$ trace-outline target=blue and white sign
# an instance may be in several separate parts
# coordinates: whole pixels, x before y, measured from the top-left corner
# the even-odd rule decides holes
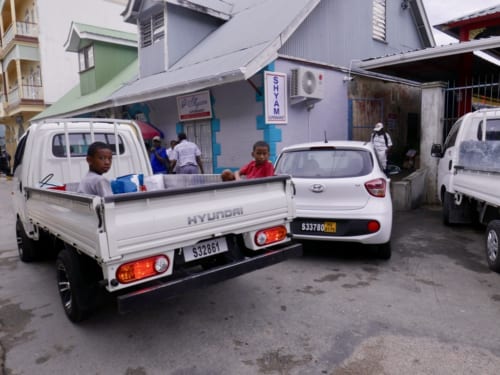
[[[281,73],[266,71],[264,72],[265,106],[265,122],[268,124],[287,124],[288,120],[287,87],[287,77],[285,73]]]

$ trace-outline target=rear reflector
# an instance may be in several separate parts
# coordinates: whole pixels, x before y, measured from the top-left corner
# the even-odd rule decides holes
[[[370,221],[367,226],[368,230],[370,233],[374,233],[378,231],[380,228],[380,223],[376,221]]]
[[[372,180],[365,183],[365,188],[367,189],[368,193],[375,197],[381,197],[381,198],[385,197],[386,193],[386,180],[381,178],[373,180]]]

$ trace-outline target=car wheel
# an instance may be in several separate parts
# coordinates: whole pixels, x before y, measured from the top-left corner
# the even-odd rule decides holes
[[[73,249],[63,249],[58,255],[56,262],[57,280],[58,290],[64,310],[68,318],[73,322],[80,322],[88,317],[90,312],[93,300],[90,287],[85,281],[81,257]]]
[[[28,237],[25,231],[22,223],[19,217],[16,222],[16,232],[18,252],[19,258],[24,262],[32,262],[38,259],[36,249],[36,245],[34,241]]]
[[[391,258],[392,252],[391,246],[391,242],[390,241],[388,242],[383,244],[377,245],[377,254],[378,258],[385,260],[389,260]]]
[[[486,252],[486,258],[490,269],[496,272],[500,272],[500,262],[499,249],[500,227],[500,220],[492,220],[488,225],[486,231],[486,242],[485,246]]]

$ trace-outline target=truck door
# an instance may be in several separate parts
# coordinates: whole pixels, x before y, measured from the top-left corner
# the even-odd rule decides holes
[[[462,123],[462,119],[459,119],[453,126],[448,135],[444,144],[443,157],[439,160],[438,167],[438,191],[439,197],[442,201],[441,193],[443,185],[446,189],[446,191],[453,193],[455,191],[450,191],[451,187],[450,182],[452,177],[453,169],[453,164],[456,160],[456,156],[455,156],[458,151],[456,143],[458,133]]]

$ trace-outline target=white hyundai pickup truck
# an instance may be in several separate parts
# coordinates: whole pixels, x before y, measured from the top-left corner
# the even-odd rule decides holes
[[[112,169],[104,175],[110,180],[129,174],[143,174],[146,180],[152,174],[148,156],[139,128],[133,121],[110,119],[52,119],[32,124],[20,139],[14,159],[13,192],[19,255],[22,261],[29,262],[51,255],[56,257],[57,285],[66,315],[73,322],[84,320],[96,307],[96,297],[100,287],[115,295],[119,311],[123,312],[200,287],[277,263],[302,253],[302,245],[290,242],[289,223],[296,217],[293,186],[289,177],[279,176],[249,180],[222,182],[219,175],[164,175],[163,188],[147,191],[139,191],[100,197],[75,192],[75,187],[88,170],[85,151],[93,141],[102,141],[111,145],[113,152]]]
[[[437,181],[437,189],[443,208],[443,220],[445,224],[478,222],[487,225],[485,244],[487,261],[490,268],[496,272],[500,272],[500,255],[499,251],[500,225],[500,109],[484,109],[478,111],[465,114],[452,127],[445,141],[444,146],[437,144],[432,146],[432,156],[439,157]]]

